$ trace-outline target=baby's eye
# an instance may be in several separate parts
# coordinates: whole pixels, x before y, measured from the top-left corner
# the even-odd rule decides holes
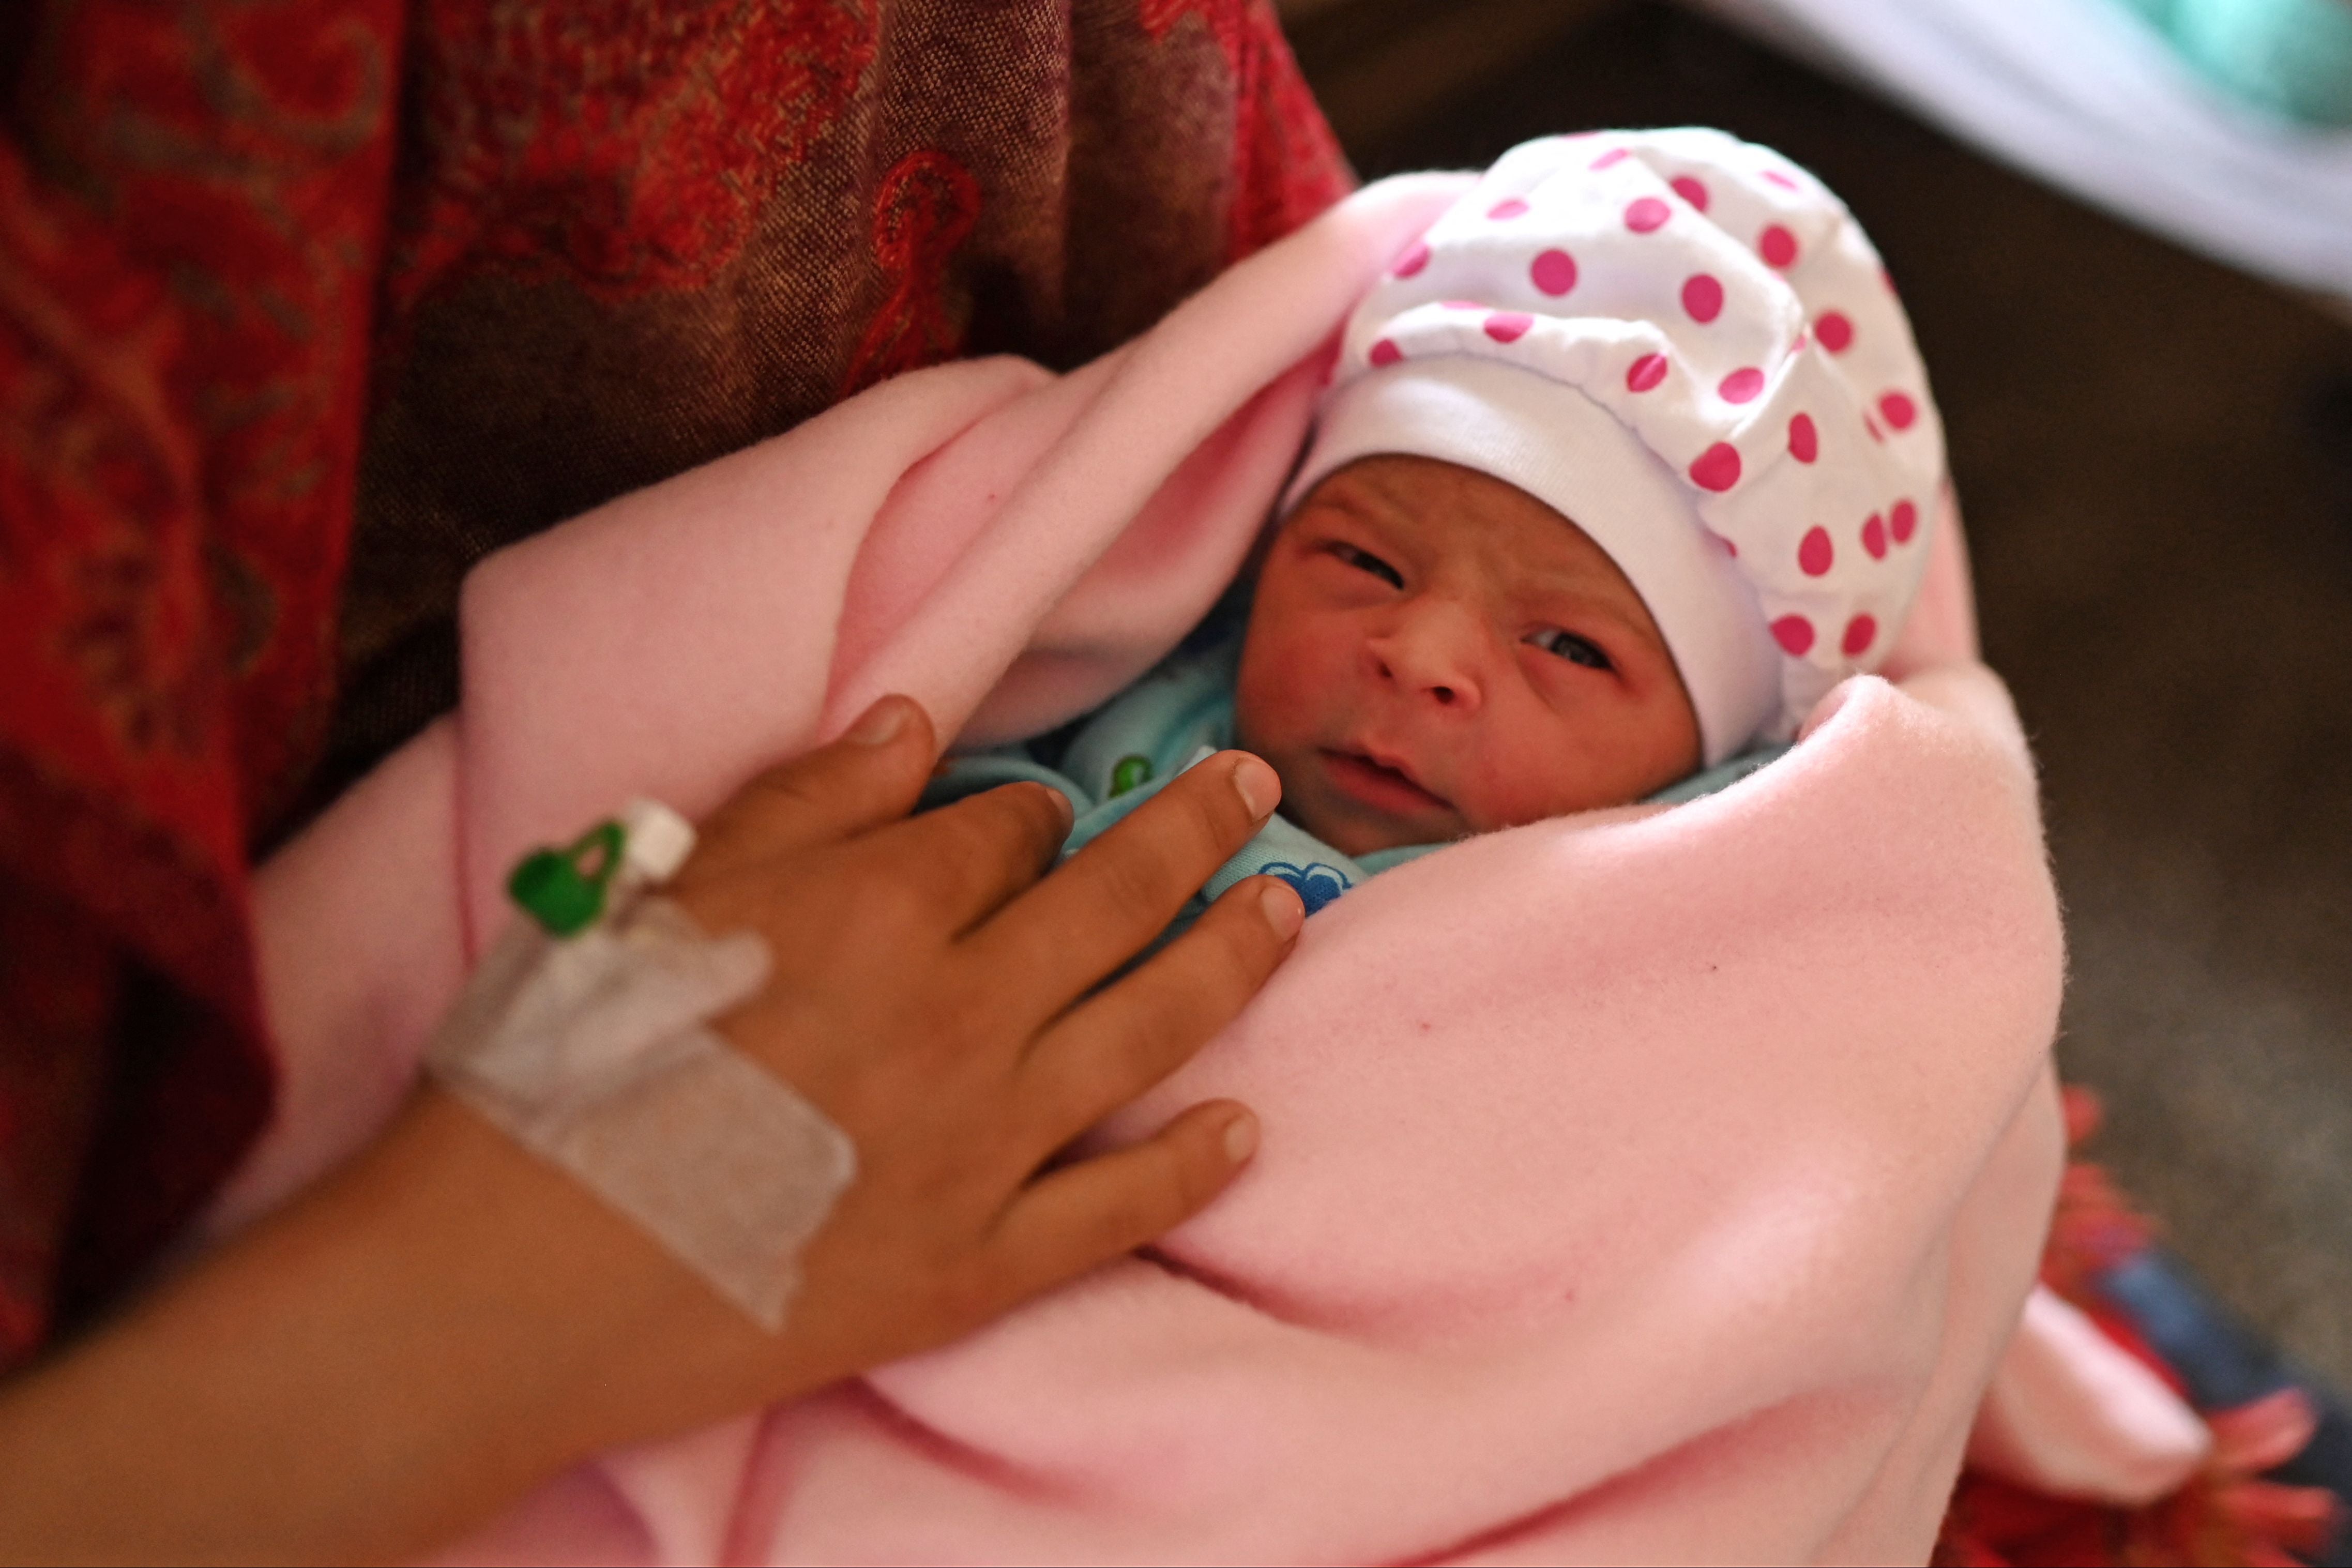
[[[1346,564],[1381,578],[1393,587],[1402,588],[1403,584],[1401,573],[1381,558],[1344,542],[1335,541],[1330,546],[1331,553]]]
[[[1600,671],[1609,671],[1614,667],[1607,655],[1598,645],[1580,636],[1556,627],[1546,627],[1531,634],[1528,641],[1547,652],[1585,667]]]

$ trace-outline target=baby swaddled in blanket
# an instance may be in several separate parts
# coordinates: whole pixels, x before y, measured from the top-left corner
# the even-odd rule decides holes
[[[1824,690],[1891,649],[1928,556],[1922,521],[1944,486],[1941,434],[1906,320],[1866,239],[1833,196],[1792,164],[1717,132],[1685,129],[1620,140],[1601,154],[1575,142],[1534,142],[1509,154],[1357,305],[1309,446],[1255,570],[1244,630],[1218,615],[1165,665],[1052,747],[1015,746],[962,758],[927,797],[932,803],[1020,777],[1053,784],[1074,801],[1073,853],[1193,759],[1235,745],[1270,760],[1284,782],[1283,811],[1203,891],[1188,918],[1243,875],[1273,874],[1293,883],[1312,914],[1371,874],[1469,835],[1640,800],[1696,799],[1770,760]],[[1785,445],[1759,462],[1728,443],[1774,382]],[[1607,171],[1637,157],[1668,180],[1668,195],[1624,198]]]
[[[1707,131],[1549,138],[1478,176],[1413,175],[1377,184],[1223,275],[1138,340],[1066,375],[1002,359],[905,374],[776,439],[614,503],[485,560],[465,592],[463,703],[271,862],[257,895],[289,1108],[224,1205],[233,1222],[362,1139],[395,1104],[425,1034],[509,915],[503,883],[517,856],[640,794],[706,811],[759,768],[832,736],[884,691],[916,695],[958,747],[936,794],[1042,778],[1073,797],[1075,850],[1211,746],[1256,749],[1283,777],[1283,812],[1203,892],[1260,871],[1292,881],[1313,913],[1284,969],[1198,1058],[1090,1137],[1123,1143],[1197,1100],[1231,1095],[1258,1113],[1264,1141],[1234,1185],[1178,1231],[951,1345],[807,1399],[584,1467],[453,1551],[457,1559],[839,1562],[1923,1560],[2036,1266],[2063,1152],[2052,1072],[2062,951],[2029,755],[2000,683],[1980,664],[1937,420],[1903,312],[1858,225],[1820,183],[1777,154]]]

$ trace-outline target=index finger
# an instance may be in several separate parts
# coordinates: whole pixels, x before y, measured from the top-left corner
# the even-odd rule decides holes
[[[906,817],[918,801],[935,753],[934,730],[928,713],[911,697],[893,695],[879,699],[836,739],[769,768],[744,784],[700,826],[697,852],[679,874],[689,884],[748,860],[787,854],[861,833]]]
[[[1246,752],[1228,751],[1207,759],[1174,779],[1160,793],[1008,905],[967,938],[988,972],[1019,977],[1024,993],[1039,1000],[1038,1022],[1051,1017],[1151,942],[1225,861],[1249,841],[1280,800],[1281,785],[1271,766]]]

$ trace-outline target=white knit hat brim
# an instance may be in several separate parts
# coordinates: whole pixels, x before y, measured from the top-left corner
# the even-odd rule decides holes
[[[1574,387],[1496,360],[1453,354],[1370,371],[1333,389],[1324,406],[1315,438],[1282,506],[1285,514],[1318,483],[1359,458],[1395,454],[1445,461],[1502,479],[1543,502],[1576,525],[1615,561],[1651,612],[1690,696],[1708,767],[1738,754],[1769,725],[1780,703],[1778,652],[1753,589],[1696,515],[1689,489],[1617,418]]]

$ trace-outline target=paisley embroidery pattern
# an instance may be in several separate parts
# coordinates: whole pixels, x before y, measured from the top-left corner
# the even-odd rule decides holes
[[[1234,95],[1234,170],[1228,216],[1228,260],[1237,260],[1297,225],[1301,213],[1316,211],[1344,193],[1349,183],[1344,157],[1298,72],[1268,0],[1139,0],[1139,19],[1150,38],[1163,40],[1188,18],[1196,18],[1213,38],[1225,59]]]
[[[272,1090],[246,921],[247,825],[274,808],[323,733],[332,669],[328,636],[341,570],[392,131],[400,0],[250,0],[166,5],[52,0],[8,29],[32,49],[0,134],[0,926],[20,936],[0,985],[0,1364],[47,1330],[59,1298],[90,1294],[141,1263],[215,1184],[268,1113]],[[131,1058],[109,1043],[132,998],[153,1029]],[[69,1250],[65,1224],[75,1212],[91,1217]]]
[[[893,167],[875,198],[872,234],[875,256],[893,288],[860,342],[840,391],[845,397],[900,372],[950,359],[961,349],[962,325],[952,318],[945,287],[948,260],[977,224],[982,200],[979,183],[963,165],[943,152],[927,148],[908,154]]]
[[[561,275],[612,298],[704,284],[741,251],[781,178],[803,162],[840,120],[876,57],[882,0],[729,0],[688,6],[673,0],[627,0],[589,7],[527,0],[422,0],[415,23],[419,97],[412,134],[424,153],[419,193],[402,203],[389,272],[389,299],[397,317],[431,289],[472,272],[492,269],[529,279]]]

